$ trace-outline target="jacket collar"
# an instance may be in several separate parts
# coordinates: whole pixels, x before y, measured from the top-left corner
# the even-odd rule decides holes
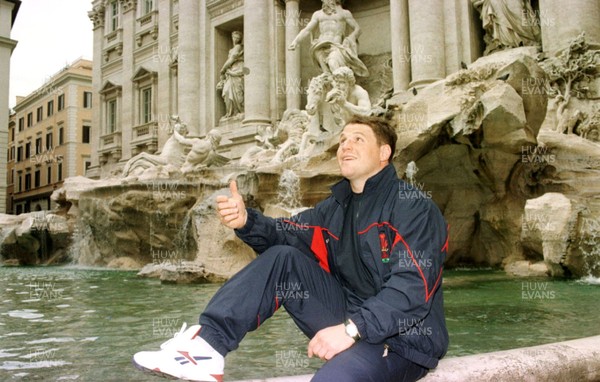
[[[382,191],[388,188],[390,184],[399,181],[394,166],[390,163],[379,172],[366,181],[363,191],[363,195],[368,196]],[[335,199],[342,204],[350,195],[352,193],[350,183],[348,179],[343,179],[331,187],[332,193]]]

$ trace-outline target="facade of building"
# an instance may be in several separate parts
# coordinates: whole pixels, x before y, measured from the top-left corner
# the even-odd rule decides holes
[[[6,153],[8,138],[8,133],[7,128],[9,121],[9,91],[10,69],[10,59],[12,52],[16,46],[17,41],[11,39],[11,30],[17,15],[21,2],[20,0],[0,0],[0,69],[0,108],[0,153]],[[0,154],[0,200],[6,200],[7,190],[6,155]],[[0,213],[6,213],[5,204],[3,201],[0,205]]]
[[[64,68],[52,77],[40,88],[26,97],[18,97],[9,126],[8,153],[8,205],[10,212],[17,214],[26,212],[52,209],[50,198],[53,191],[61,186],[65,178],[84,174],[91,162],[92,106],[93,101],[92,84],[92,61],[79,59]]]
[[[94,25],[94,90],[99,96],[94,98],[94,132],[92,141],[98,152],[92,156],[91,177],[103,177],[116,172],[131,158],[140,152],[159,153],[170,133],[169,116],[178,115],[187,126],[192,136],[203,137],[212,129],[218,129],[224,138],[221,145],[224,155],[237,159],[252,144],[259,127],[275,124],[289,108],[305,108],[308,80],[321,73],[311,60],[310,42],[305,41],[295,51],[287,48],[325,1],[306,0],[94,0],[89,15]],[[483,55],[486,48],[482,20],[472,1],[462,0],[345,0],[342,6],[351,12],[362,31],[357,52],[362,57],[383,57],[389,69],[388,78],[395,97],[401,99],[407,91],[427,85],[461,69],[461,63],[471,63]],[[552,54],[563,48],[583,30],[591,46],[597,46],[600,41],[600,3],[596,0],[578,0],[566,16],[560,0],[536,0],[526,12],[510,14],[511,22],[536,24],[541,30],[541,44],[546,53]],[[234,31],[243,32],[244,113],[225,118],[227,108],[219,89],[223,75],[222,70],[234,48],[232,37]],[[506,12],[506,8],[494,9],[494,2],[482,0],[485,14]],[[381,78],[371,78],[366,81],[381,82]]]

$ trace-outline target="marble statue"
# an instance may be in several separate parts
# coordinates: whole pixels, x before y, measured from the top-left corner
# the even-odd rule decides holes
[[[173,116],[170,121],[174,123],[172,135],[166,142],[161,151],[158,155],[142,152],[130,159],[126,164],[123,170],[122,176],[125,177],[139,175],[149,168],[159,166],[165,166],[170,165],[179,169],[184,163],[185,157],[191,146],[193,141],[187,138],[188,130],[186,125],[182,123],[178,116]]]
[[[325,132],[332,136],[336,135],[350,116],[355,115],[369,115],[371,111],[371,101],[367,91],[357,84],[352,70],[347,67],[340,67],[331,74],[324,73],[312,79],[308,86],[306,111],[310,117],[309,127],[306,134],[316,138]]]
[[[181,168],[182,173],[186,174],[205,167],[218,166],[223,166],[230,160],[216,152],[222,138],[218,130],[212,129],[203,140],[196,138],[191,140],[192,142],[191,149],[185,158],[185,162]]]
[[[308,125],[309,119],[307,112],[295,109],[290,109],[285,111],[276,129],[274,129],[270,126],[263,126],[258,128],[258,133],[255,137],[257,145],[247,150],[240,159],[240,165],[248,166],[253,168],[263,164],[277,164],[282,163],[291,158],[299,155],[304,134]]]
[[[156,172],[157,168],[163,168],[168,167],[172,172],[176,172],[180,171],[185,174],[202,167],[219,166],[226,164],[229,160],[216,152],[221,139],[220,133],[216,130],[211,130],[205,139],[193,138],[187,138],[188,130],[186,124],[182,123],[178,116],[173,116],[170,120],[174,123],[172,135],[165,144],[160,154],[156,155],[143,152],[131,158],[125,165],[122,175],[124,177],[141,176],[152,177]]]
[[[274,163],[281,163],[290,158],[300,153],[300,149],[304,133],[308,124],[308,117],[306,113],[299,110],[292,109],[285,112],[278,127],[281,130],[287,135],[287,139],[278,147],[274,157],[271,162]]]
[[[369,75],[368,70],[362,61],[358,58],[357,49],[357,40],[361,32],[360,27],[349,11],[342,8],[339,0],[322,0],[322,9],[315,12],[310,21],[299,33],[289,46],[289,50],[295,50],[300,42],[309,36],[318,28],[319,37],[311,41],[310,55],[324,73],[330,73],[343,66],[349,67],[358,76],[365,77]],[[352,32],[346,36],[346,29],[348,25],[352,28]]]
[[[541,33],[538,21],[529,0],[472,0],[474,7],[479,11],[485,33],[484,40],[486,44],[484,55],[487,55],[495,51],[522,46],[541,45]]]
[[[220,90],[226,107],[226,111],[223,118],[228,118],[233,117],[244,112],[244,65],[243,58],[244,52],[243,41],[243,37],[242,33],[238,31],[234,31],[231,36],[234,44],[233,48],[229,50],[228,57],[220,71],[221,78],[217,85],[217,90]]]
[[[353,71],[347,67],[340,67],[333,72],[333,89],[326,94],[325,101],[330,104],[334,113],[340,120],[337,126],[341,129],[347,120],[353,115],[369,115],[371,108],[371,102],[368,92],[357,83]]]

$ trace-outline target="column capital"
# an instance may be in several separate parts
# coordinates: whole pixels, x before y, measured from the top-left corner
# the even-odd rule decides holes
[[[136,1],[134,0],[120,0],[123,11],[123,13],[125,13],[136,9]]]
[[[88,16],[92,22],[93,24],[93,28],[94,30],[98,28],[104,27],[105,19],[105,8],[103,4],[99,4],[94,6],[92,10],[88,12]]]

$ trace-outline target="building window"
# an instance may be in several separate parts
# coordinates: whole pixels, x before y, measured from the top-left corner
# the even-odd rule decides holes
[[[92,107],[92,92],[84,92],[83,107],[87,109]]]
[[[35,154],[37,155],[41,153],[42,151],[42,139],[43,138],[39,137],[37,139],[36,137],[35,148]]]
[[[59,138],[58,136],[59,141],[58,143],[59,145],[63,145],[64,143],[64,131],[63,127],[60,127],[59,130]]]
[[[153,9],[153,0],[142,0],[142,15],[144,15],[151,12]]]
[[[52,182],[52,167],[48,166],[47,169],[47,184],[51,184]]]
[[[58,174],[57,174],[58,176],[57,181],[62,181],[62,163],[58,163]]]
[[[25,191],[27,191],[31,189],[31,174],[29,173],[28,172],[25,176]]]
[[[107,102],[107,132],[108,134],[113,133],[116,131],[117,119],[117,101],[118,100],[114,99]]]
[[[87,171],[91,166],[91,161],[89,160],[85,160],[84,163],[84,169],[87,173]]]
[[[14,142],[15,138],[15,130],[13,127],[11,130],[11,141]]]
[[[25,159],[26,159],[30,158],[31,154],[31,142],[27,142],[25,148]]]
[[[18,127],[19,125],[18,129],[19,127],[19,132],[23,131],[24,129],[24,117],[20,117],[22,118],[19,118]]]
[[[33,116],[32,112],[31,112],[27,114],[27,127],[31,127],[33,124]]]
[[[46,150],[51,150],[53,147],[53,134],[52,132],[48,132],[46,135]]]
[[[43,117],[43,107],[41,106],[37,108],[36,122],[38,122],[42,121]]]
[[[19,179],[17,187],[17,191],[20,192],[22,191],[22,187],[23,183],[22,175],[19,175],[18,179]]]
[[[141,90],[141,123],[144,124],[148,123],[152,121],[152,87],[148,87]]]
[[[60,111],[64,109],[65,105],[64,101],[65,99],[64,94],[60,94],[58,97],[58,105],[57,110]]]
[[[54,111],[54,101],[52,100],[47,103],[47,116],[49,117],[53,115]]]
[[[90,142],[90,135],[91,127],[89,126],[84,125],[82,129],[82,143],[87,144],[91,143]]]
[[[40,170],[36,170],[34,174],[34,186],[35,188],[39,188],[41,185],[41,174]]]
[[[11,147],[10,152],[10,160],[14,160],[15,158],[15,147],[13,147],[15,146]]]
[[[112,1],[110,4],[110,32],[112,32],[118,29],[119,25],[119,5],[117,1]]]
[[[17,149],[17,156],[16,161],[19,162],[23,160],[23,147],[21,146],[20,145]]]

